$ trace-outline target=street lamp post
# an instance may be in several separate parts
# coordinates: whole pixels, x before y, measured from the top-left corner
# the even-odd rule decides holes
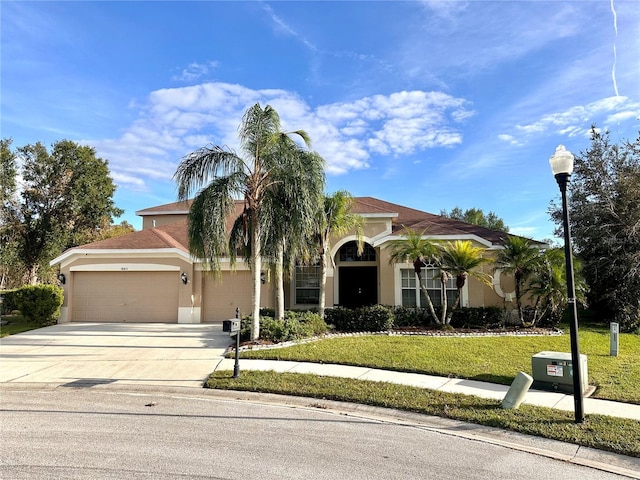
[[[561,191],[566,272],[570,330],[571,355],[573,374],[573,388],[575,419],[575,423],[584,423],[583,393],[578,335],[578,322],[574,280],[574,273],[567,196],[567,188],[573,168],[574,157],[563,145],[559,145],[549,161],[554,175]]]

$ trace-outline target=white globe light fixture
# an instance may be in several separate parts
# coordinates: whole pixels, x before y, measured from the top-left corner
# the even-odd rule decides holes
[[[558,145],[554,154],[550,157],[549,161],[551,166],[552,171],[555,176],[559,174],[566,174],[570,175],[573,171],[574,155],[567,151],[564,145]]]

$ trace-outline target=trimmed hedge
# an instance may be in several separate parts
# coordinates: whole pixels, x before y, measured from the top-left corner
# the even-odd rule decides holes
[[[17,308],[27,320],[41,326],[47,326],[55,323],[60,314],[60,308],[63,302],[63,289],[55,285],[30,285],[22,287],[16,291],[14,300]]]
[[[271,316],[260,316],[260,339],[271,341],[278,343],[321,335],[327,332],[328,328],[325,322],[319,314],[307,311],[287,311],[283,320],[276,319]],[[246,341],[250,339],[252,320],[251,316],[246,316],[241,321],[240,337],[242,341]],[[261,310],[261,313],[269,313],[268,311]]]
[[[451,326],[455,328],[470,328],[474,329],[483,328],[492,328],[504,325],[505,315],[504,309],[499,307],[461,307],[454,311],[451,321]]]
[[[0,295],[3,300],[0,306],[1,312],[3,315],[10,314],[13,310],[18,310],[17,299],[17,288],[12,290],[0,291]]]
[[[375,305],[352,309],[338,307],[325,310],[325,320],[336,330],[346,332],[368,331],[371,332],[386,331],[392,329],[394,325],[394,315],[392,307],[381,305]]]

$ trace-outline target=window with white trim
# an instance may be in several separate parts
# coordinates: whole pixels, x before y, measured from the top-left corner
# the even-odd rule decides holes
[[[413,268],[407,269],[400,269],[401,293],[402,306],[411,307],[427,307],[427,303],[421,290],[417,277]],[[422,271],[422,278],[430,298],[434,306],[441,306],[441,290],[440,269],[431,265],[427,265]],[[447,299],[448,308],[452,306],[457,294],[456,278],[449,278],[446,283]]]
[[[319,304],[320,280],[320,266],[318,265],[313,266],[301,265],[297,265],[295,271],[295,304],[304,304],[315,305]]]

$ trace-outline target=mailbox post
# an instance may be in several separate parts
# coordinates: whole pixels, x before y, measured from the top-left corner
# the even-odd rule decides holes
[[[241,326],[239,306],[236,310],[236,314],[235,319],[227,320],[223,320],[223,332],[229,332],[230,336],[233,336],[235,333],[236,339],[235,355],[234,372],[232,378],[237,378],[240,376],[239,359],[240,333],[240,324]]]

